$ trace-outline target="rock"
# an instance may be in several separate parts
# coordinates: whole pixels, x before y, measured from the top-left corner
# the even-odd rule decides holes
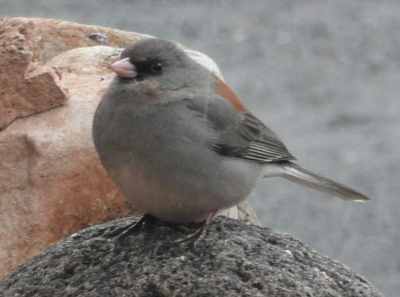
[[[175,227],[158,222],[145,226],[141,231],[126,238],[124,243],[117,245],[111,233],[135,220],[124,219],[92,227],[71,236],[30,261],[0,283],[1,296],[53,296],[134,296],[138,297],[157,296],[256,296],[283,297],[290,296],[363,297],[382,296],[369,282],[343,265],[319,254],[291,236],[275,233],[268,229],[250,225],[245,225],[236,220],[220,217],[212,222],[205,236],[194,246],[187,243],[178,244],[173,241],[186,235]]]
[[[89,225],[134,213],[135,209],[128,209],[121,194],[109,178],[98,161],[91,138],[92,116],[102,94],[113,76],[107,66],[118,57],[122,47],[149,36],[141,34],[96,26],[90,26],[56,20],[20,18],[1,18],[0,23],[0,156],[0,243],[0,279],[19,265],[60,239]],[[248,218],[255,223],[250,209],[245,206],[230,211],[230,216]],[[208,64],[218,73],[218,68],[212,60],[196,52],[199,63]]]
[[[65,93],[59,85],[59,79],[54,70],[50,68],[45,69],[35,65],[34,58],[34,53],[32,49],[32,43],[29,23],[22,24],[14,22],[10,22],[6,20],[0,20],[0,79],[2,87],[0,94],[1,98],[0,103],[0,130],[18,118],[28,116],[35,113],[47,110],[61,105],[66,101],[67,97]]]

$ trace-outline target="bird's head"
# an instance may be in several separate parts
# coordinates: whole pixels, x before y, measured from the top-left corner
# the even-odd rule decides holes
[[[117,79],[120,84],[137,85],[152,85],[164,90],[177,90],[197,85],[202,81],[206,81],[205,76],[211,73],[194,61],[181,46],[173,42],[154,38],[149,38],[138,42],[133,45],[128,47],[122,52],[119,60],[113,63],[110,67],[117,75]]]

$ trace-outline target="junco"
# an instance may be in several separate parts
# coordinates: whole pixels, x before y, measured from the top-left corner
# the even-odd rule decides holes
[[[93,126],[94,143],[103,165],[124,194],[128,202],[144,213],[168,222],[179,223],[208,221],[217,211],[236,205],[246,198],[254,187],[258,178],[279,176],[302,185],[348,200],[368,201],[366,196],[345,186],[311,172],[295,163],[295,159],[277,135],[250,112],[229,86],[207,69],[196,62],[178,45],[169,41],[153,38],[140,41],[124,50],[119,60],[110,66],[116,75],[99,105],[95,114]]]

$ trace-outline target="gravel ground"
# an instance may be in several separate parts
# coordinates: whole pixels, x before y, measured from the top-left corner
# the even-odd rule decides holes
[[[400,290],[400,200],[397,195],[400,191],[400,124],[398,94],[400,87],[400,1],[355,0],[315,1],[310,0],[250,1],[112,1],[98,0],[42,1],[0,0],[0,15],[37,16],[59,18],[84,23],[110,26],[176,40],[190,47],[203,51],[213,57],[221,67],[227,80],[245,101],[248,107],[278,133],[304,166],[363,190],[372,197],[372,201],[363,205],[344,202],[276,179],[262,180],[250,198],[263,224],[277,230],[293,234],[324,254],[339,260],[365,276],[380,288],[386,296],[397,297]]]

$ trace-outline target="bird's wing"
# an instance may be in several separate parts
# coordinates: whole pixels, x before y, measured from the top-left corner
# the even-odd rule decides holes
[[[240,158],[257,161],[263,163],[294,160],[294,158],[283,143],[274,132],[248,111],[239,111],[228,101],[216,95],[214,98],[209,98],[201,97],[188,100],[188,108],[207,120],[216,137],[210,140],[210,148],[221,155]]]

